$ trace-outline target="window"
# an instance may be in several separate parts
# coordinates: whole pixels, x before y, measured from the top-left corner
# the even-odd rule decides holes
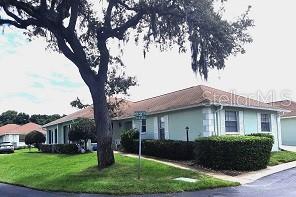
[[[49,140],[48,138],[48,144],[52,144],[52,131],[50,129],[48,132],[48,136]]]
[[[55,129],[54,136],[55,134],[54,138],[55,140],[55,144],[57,144],[57,137],[58,139],[57,133],[57,129]]]
[[[164,140],[165,138],[165,119],[163,115],[161,118],[160,116],[159,123],[160,123],[159,126],[159,138],[160,140]]]
[[[228,132],[238,132],[238,113],[235,111],[226,111],[225,114],[225,131]]]
[[[19,142],[25,142],[25,135],[19,135]]]
[[[141,132],[146,132],[146,119],[142,119],[142,121]]]
[[[270,114],[261,114],[261,131],[265,132],[269,132],[271,131],[270,126]]]

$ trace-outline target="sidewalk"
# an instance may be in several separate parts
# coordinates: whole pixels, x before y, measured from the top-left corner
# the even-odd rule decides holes
[[[261,178],[269,175],[296,167],[296,161],[291,162],[278,165],[274,166],[269,166],[265,169],[259,170],[257,171],[247,172],[237,176],[231,176],[218,172],[209,172],[205,170],[198,170],[192,167],[190,167],[179,164],[172,162],[163,161],[151,158],[143,157],[142,155],[142,158],[148,160],[153,161],[167,165],[178,168],[200,172],[210,176],[224,180],[235,182],[239,182],[241,184],[245,184],[253,182]],[[137,155],[131,154],[127,154],[120,152],[116,152],[118,153],[125,156],[132,157],[138,157]]]

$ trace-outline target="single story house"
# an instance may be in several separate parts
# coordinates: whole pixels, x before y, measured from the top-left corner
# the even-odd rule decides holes
[[[277,107],[255,100],[206,86],[200,85],[135,102],[128,102],[120,114],[112,120],[112,124],[114,135],[114,143],[120,143],[120,135],[123,130],[135,128],[141,132],[143,139],[158,139],[185,140],[187,139],[185,128],[189,127],[189,140],[194,140],[200,137],[216,135],[245,135],[253,133],[265,133],[273,135],[275,140],[273,151],[279,150],[281,143],[281,131],[280,114],[283,110]],[[67,132],[72,122],[79,117],[86,117],[93,118],[93,111],[91,106],[43,126],[47,129],[47,143],[68,143],[67,136]],[[136,120],[133,114],[137,111],[145,111],[147,115],[145,120]]]
[[[94,118],[94,114],[93,107],[89,106],[84,109],[78,111],[69,115],[68,115],[56,120],[42,126],[46,129],[46,144],[66,144],[70,143],[68,136],[69,131],[71,127],[71,125],[76,119],[81,118],[87,118],[92,119]]]
[[[0,128],[0,143],[5,142],[9,142],[13,144],[16,147],[26,146],[25,141],[25,135],[33,131],[38,131],[45,134],[45,130],[41,127],[43,126],[33,123],[28,123],[24,125],[11,124],[7,124],[1,127]]]
[[[279,101],[271,103],[270,104],[274,106],[282,108],[287,110],[290,112],[283,112],[281,116],[281,126],[282,130],[281,134],[282,142],[283,145],[294,146],[296,146],[296,102],[289,100],[282,100],[284,101]]]

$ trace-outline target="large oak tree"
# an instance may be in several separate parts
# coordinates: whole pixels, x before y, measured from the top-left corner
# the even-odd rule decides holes
[[[120,57],[111,57],[107,42],[112,39],[127,42],[131,40],[144,44],[144,56],[149,50],[150,45],[155,44],[162,51],[177,46],[180,52],[188,51],[186,43],[190,43],[190,48],[193,71],[201,74],[204,78],[208,78],[208,71],[212,68],[220,69],[224,68],[226,58],[235,53],[244,52],[243,44],[252,40],[246,31],[248,27],[252,25],[252,21],[248,17],[248,11],[235,21],[231,22],[224,19],[222,9],[217,9],[216,4],[223,4],[224,0],[95,0],[0,0],[0,25],[8,25],[22,30],[30,37],[44,37],[51,48],[61,53],[76,65],[82,78],[88,87],[93,100],[98,143],[98,165],[101,169],[114,164],[114,156],[111,148],[112,138],[111,120],[108,111],[108,106],[106,100],[105,88],[109,66],[116,61],[120,61]],[[96,3],[94,7],[92,1]]]

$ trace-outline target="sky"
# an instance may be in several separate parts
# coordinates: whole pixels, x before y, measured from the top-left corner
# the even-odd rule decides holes
[[[135,101],[159,95],[181,89],[201,84],[247,96],[264,101],[288,99],[296,100],[295,54],[296,38],[296,30],[295,23],[296,13],[294,9],[296,5],[296,0],[277,1],[273,0],[262,0],[258,1],[252,0],[227,0],[225,18],[234,19],[247,9],[248,5],[252,6],[250,17],[255,21],[255,26],[249,30],[254,42],[245,46],[246,54],[230,57],[226,62],[226,69],[218,71],[214,70],[210,71],[208,81],[202,80],[200,76],[193,73],[191,69],[190,52],[183,54],[178,54],[176,50],[160,53],[158,49],[152,49],[144,59],[142,48],[129,44],[125,46],[123,60],[126,66],[126,72],[132,76],[136,76],[139,85],[130,89],[128,99]],[[54,52],[46,51],[44,41],[38,39],[31,42],[26,41],[21,33],[12,29],[7,28],[0,35],[0,113],[7,110],[14,110],[31,114],[68,114],[77,110],[68,104],[78,96],[85,103],[91,103],[89,90],[80,77],[77,68],[62,55]]]

